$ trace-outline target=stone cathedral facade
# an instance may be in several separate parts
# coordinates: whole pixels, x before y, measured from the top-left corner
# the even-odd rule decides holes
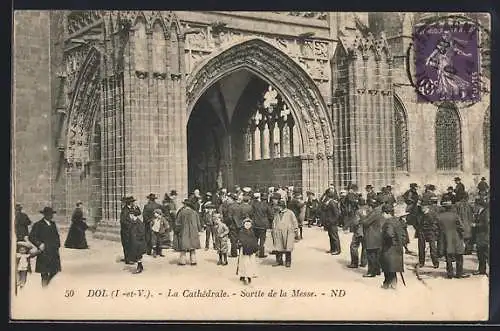
[[[451,185],[453,176],[460,176],[471,189],[481,176],[489,177],[489,42],[484,32],[481,38],[481,59],[484,70],[482,100],[467,109],[451,103],[437,105],[419,102],[406,74],[413,26],[426,17],[421,13],[232,12],[108,11],[19,11],[14,14],[13,121],[13,198],[34,215],[43,205],[52,204],[61,218],[68,218],[76,201],[82,200],[88,209],[88,219],[98,222],[102,233],[116,233],[122,196],[133,195],[142,203],[150,192],[161,195],[175,188],[182,198],[195,187],[205,191],[237,184],[263,188],[272,185],[289,185],[319,193],[330,183],[344,189],[351,181],[362,187],[369,183],[377,188],[391,183],[397,192],[402,192],[410,182],[433,183],[442,188]],[[484,17],[474,17],[484,23]]]

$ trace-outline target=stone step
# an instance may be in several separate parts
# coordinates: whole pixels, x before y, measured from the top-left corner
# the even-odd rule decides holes
[[[96,228],[96,230],[92,233],[93,238],[97,239],[115,241],[121,241],[120,234],[120,230],[119,225],[112,225],[105,223],[99,223]]]

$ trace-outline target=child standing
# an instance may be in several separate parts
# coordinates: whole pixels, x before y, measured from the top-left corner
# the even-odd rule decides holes
[[[31,272],[31,268],[30,259],[33,255],[31,249],[35,248],[31,243],[22,241],[19,242],[17,242],[17,251],[16,255],[17,261],[17,285],[21,290],[25,286],[27,279],[27,274]]]
[[[222,215],[219,213],[214,213],[213,217],[215,224],[215,247],[217,250],[219,255],[219,259],[216,265],[227,265],[228,241],[229,228],[222,221]]]
[[[258,250],[258,243],[252,227],[252,222],[250,218],[246,218],[243,222],[243,227],[240,231],[239,235],[238,246],[240,249],[240,259],[238,267],[237,273],[240,277],[240,281],[247,285],[251,282],[251,278],[256,276],[256,261],[255,254]]]
[[[167,234],[169,230],[169,224],[166,220],[161,209],[155,209],[153,213],[153,218],[151,224],[152,236],[151,238],[154,249],[153,257],[156,258],[158,254],[159,256],[164,257],[161,246],[163,238],[166,232]]]

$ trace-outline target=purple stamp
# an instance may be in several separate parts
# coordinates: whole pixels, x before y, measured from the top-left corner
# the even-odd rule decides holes
[[[416,60],[416,87],[419,102],[460,101],[478,102],[480,98],[479,73],[478,27],[472,22],[454,19],[441,22],[435,22],[415,26],[413,38]]]

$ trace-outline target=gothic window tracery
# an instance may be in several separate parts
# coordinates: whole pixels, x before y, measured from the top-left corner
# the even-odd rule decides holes
[[[246,146],[244,161],[280,158],[298,155],[298,147],[294,140],[294,135],[297,131],[293,117],[290,109],[281,96],[271,85],[264,94],[261,102],[257,105],[256,109],[247,124],[246,130],[244,134],[244,146]]]
[[[457,111],[454,105],[450,104],[444,104],[439,107],[436,118],[436,124],[435,128],[436,132],[436,152],[437,166],[438,170],[461,170],[462,166],[462,151],[461,132],[460,119]]]
[[[166,64],[165,60],[166,48],[166,43],[164,35],[163,29],[160,23],[156,23],[153,30],[152,37],[153,42],[152,45],[153,49],[152,56],[152,66],[154,74],[161,74],[166,72]]]
[[[407,120],[405,111],[403,106],[397,98],[394,98],[394,115],[395,137],[395,161],[396,169],[402,171],[408,171],[408,135]]]
[[[136,71],[141,72],[147,72],[147,41],[146,28],[146,24],[143,19],[138,19],[135,27],[134,38],[135,47],[134,51],[135,65]]]

